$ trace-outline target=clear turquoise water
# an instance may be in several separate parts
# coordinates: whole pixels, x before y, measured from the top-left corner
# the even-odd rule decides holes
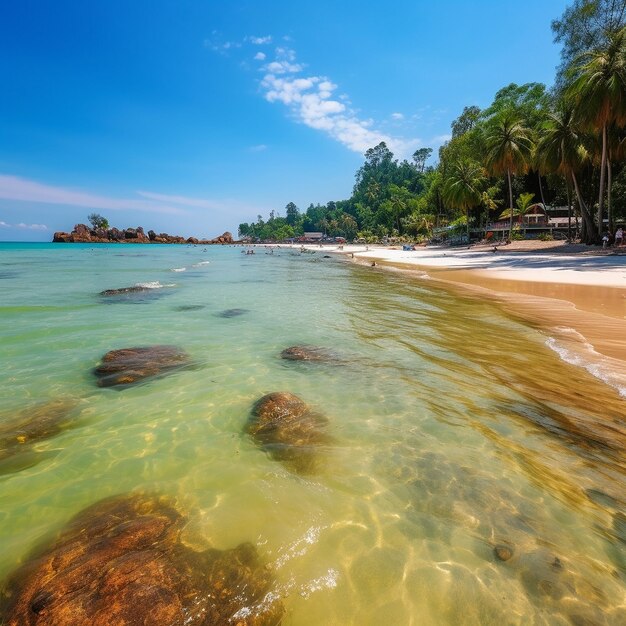
[[[236,247],[0,244],[0,418],[4,423],[27,414],[36,404],[61,398],[76,402],[70,425],[62,433],[34,445],[27,456],[0,466],[0,579],[15,569],[41,537],[57,531],[75,512],[104,497],[136,490],[172,494],[189,519],[184,540],[195,547],[229,548],[242,541],[252,541],[277,574],[276,592],[284,596],[287,625],[470,624],[626,624],[626,519],[624,515],[624,401],[617,392],[581,369],[563,362],[546,344],[547,335],[505,315],[496,305],[397,275],[292,251],[246,256]],[[333,442],[325,452],[325,468],[319,475],[299,477],[261,451],[241,433],[252,405],[262,394],[281,390],[294,392],[329,417]],[[96,387],[92,369],[110,349],[151,344],[175,344],[190,353],[195,366],[121,391]],[[279,359],[280,350],[294,344],[325,345],[343,356],[343,365],[292,363]],[[159,282],[159,298],[139,303],[105,303],[97,294],[104,289]],[[505,563],[494,558],[493,546],[512,545],[515,556]],[[216,314],[231,307],[248,310],[240,317],[222,318]],[[180,312],[184,304],[204,307]]]

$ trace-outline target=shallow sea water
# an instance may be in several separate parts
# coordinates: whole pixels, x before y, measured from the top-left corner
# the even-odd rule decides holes
[[[0,579],[4,579],[42,538],[53,534],[77,512],[100,499],[134,490],[172,495],[189,519],[183,540],[195,548],[228,548],[250,540],[274,570],[286,610],[283,625],[626,624],[626,400],[583,368],[560,361],[546,333],[507,316],[496,304],[389,272],[289,250],[245,256],[237,247],[38,245],[0,244],[0,421],[6,423],[43,402],[65,399],[76,403],[67,429],[0,464]],[[301,477],[263,452],[242,431],[255,400],[272,390],[294,392],[328,418],[331,441],[322,452],[324,461],[320,473]],[[124,389],[98,388],[92,372],[104,353],[112,349],[153,344],[175,344],[190,353],[194,366]],[[341,355],[341,363],[305,363],[280,360],[280,350],[297,343],[326,347]],[[103,300],[100,290],[151,283],[156,297],[116,303]],[[504,563],[493,555],[498,544],[512,548],[513,557]],[[229,309],[242,309],[240,316],[219,316]]]

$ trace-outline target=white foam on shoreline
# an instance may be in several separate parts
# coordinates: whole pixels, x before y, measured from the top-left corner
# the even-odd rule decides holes
[[[183,268],[172,268],[171,271],[174,272],[182,272],[186,271],[187,268],[185,267],[181,267]]]
[[[589,373],[603,382],[617,390],[620,395],[626,399],[626,376],[617,372],[611,364],[612,359],[599,354],[585,338],[573,328],[556,328],[561,338],[549,336],[546,340],[545,344],[560,356],[562,360],[570,364],[583,368]]]

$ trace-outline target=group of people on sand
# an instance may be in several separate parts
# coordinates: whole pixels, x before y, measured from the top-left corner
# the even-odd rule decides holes
[[[606,248],[613,244],[616,248],[622,246],[624,241],[623,227],[619,226],[617,229],[614,236],[608,231],[604,234],[602,240],[603,248]]]

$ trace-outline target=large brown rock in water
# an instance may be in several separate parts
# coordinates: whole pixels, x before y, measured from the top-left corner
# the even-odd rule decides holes
[[[211,243],[228,244],[229,244],[233,242],[233,237],[231,233],[227,231],[221,235],[211,240]]]
[[[318,472],[322,465],[321,446],[330,442],[330,438],[324,431],[328,419],[313,411],[296,395],[286,392],[275,392],[264,396],[255,403],[245,429],[250,436],[276,460],[283,462],[291,470],[304,475]]]
[[[68,243],[72,242],[72,238],[71,233],[69,233],[61,231],[58,231],[54,233],[53,238],[53,242],[62,243]]]
[[[73,242],[91,242],[91,233],[89,227],[83,224],[76,224],[72,232]]]
[[[190,360],[186,352],[174,346],[158,345],[154,346],[125,348],[108,352],[103,356],[101,364],[93,371],[98,378],[98,385],[102,387],[129,385],[145,379],[177,369],[189,364]]]
[[[165,498],[145,496],[122,496],[101,501],[79,513],[67,526],[53,544],[36,553],[12,575],[1,594],[0,622],[7,626],[131,626],[135,625],[200,626],[275,626],[280,624],[284,609],[281,602],[268,594],[273,584],[272,573],[260,561],[255,548],[250,544],[242,544],[233,549],[222,551],[214,549],[198,552],[184,545],[179,538],[185,520]]]

